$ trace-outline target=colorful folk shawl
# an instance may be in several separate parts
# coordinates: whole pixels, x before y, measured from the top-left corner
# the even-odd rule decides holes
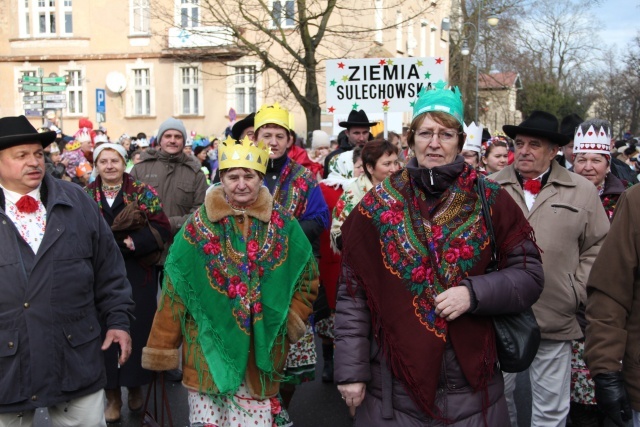
[[[605,180],[604,186],[604,190],[600,196],[600,198],[608,218],[612,221],[614,212],[621,193],[626,189],[634,185],[624,180],[620,179],[609,173]]]
[[[436,315],[434,300],[438,294],[457,285],[466,277],[484,274],[490,259],[489,239],[476,186],[477,172],[465,164],[460,174],[438,198],[426,193],[405,169],[394,174],[368,192],[343,225],[343,262],[350,266],[354,276],[345,280],[364,288],[371,313],[374,333],[383,350],[393,374],[403,382],[416,405],[428,416],[443,419],[440,410],[434,405],[446,342],[450,341],[466,379],[475,391],[486,391],[496,358],[494,329],[490,317],[466,314],[450,322]],[[486,195],[490,205],[500,258],[503,264],[505,254],[531,236],[532,231],[524,216],[513,213],[514,203],[496,182],[488,181]]]
[[[197,340],[208,366],[195,366],[200,375],[205,371],[211,372],[216,389],[202,391],[212,396],[233,394],[244,380],[251,346],[262,381],[280,379],[272,358],[272,352],[286,353],[284,337],[287,331],[287,316],[294,293],[310,285],[307,280],[317,269],[310,245],[297,221],[274,203],[269,224],[248,216],[250,230],[245,240],[233,216],[227,216],[215,222],[210,222],[204,204],[186,222],[174,241],[165,264],[166,279],[172,282],[174,295],[165,285],[165,290],[173,300],[177,294],[184,304],[188,315],[181,314],[183,333],[186,340]]]
[[[272,194],[275,202],[281,205],[286,212],[291,212],[298,221],[309,220],[315,220],[322,224],[325,228],[329,228],[329,214],[328,209],[316,180],[311,172],[307,169],[288,158],[281,170]]]
[[[134,179],[130,174],[124,172],[123,177],[122,192],[123,200],[125,205],[137,201],[139,208],[149,215],[157,214],[163,211],[159,196],[154,188]],[[103,200],[101,193],[102,180],[99,175],[95,181],[86,187],[86,191],[92,199],[96,201],[101,212]]]
[[[331,241],[331,246],[335,253],[339,253],[337,241],[341,234],[341,226],[354,208],[364,196],[373,186],[371,182],[365,174],[361,174],[354,182],[347,186],[332,212],[332,220],[330,233]]]

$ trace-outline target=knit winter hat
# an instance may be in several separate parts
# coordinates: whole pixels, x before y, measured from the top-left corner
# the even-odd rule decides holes
[[[187,134],[186,129],[182,121],[176,118],[170,117],[161,124],[157,132],[157,140],[160,141],[164,133],[168,130],[176,130],[182,133],[183,137],[183,141],[186,142],[187,138]]]
[[[314,130],[312,133],[312,139],[311,141],[313,149],[317,149],[323,147],[329,148],[330,144],[329,135],[325,132],[321,130]]]

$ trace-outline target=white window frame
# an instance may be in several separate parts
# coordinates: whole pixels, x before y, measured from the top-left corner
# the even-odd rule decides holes
[[[25,38],[69,37],[73,35],[73,0],[18,0],[18,25],[20,37]],[[40,15],[44,13],[44,32],[40,31]],[[55,24],[55,31],[52,31],[51,26],[52,18]],[[71,27],[70,31],[66,31],[67,25],[68,21]]]
[[[200,0],[175,0],[175,7],[176,11],[175,16],[176,27],[186,29],[199,27],[201,18]],[[197,11],[197,16],[194,18],[194,10]],[[186,25],[184,25],[183,19],[186,19]]]
[[[68,75],[72,78],[67,85],[66,98],[67,107],[65,109],[65,115],[69,117],[87,117],[88,113],[87,103],[88,99],[86,80],[86,67],[83,65],[79,65],[72,61],[64,67],[60,67],[59,72],[60,76]],[[75,105],[81,107],[75,111],[71,111],[72,100]],[[74,78],[75,73],[79,73],[79,80]]]
[[[242,63],[230,67],[231,71],[230,75],[231,81],[229,86],[231,89],[230,93],[232,101],[232,106],[238,114],[248,114],[257,111],[258,103],[258,72],[257,74],[258,65],[254,63]],[[239,90],[243,90],[243,105],[239,105]],[[251,96],[253,92],[254,101],[252,106]]]
[[[376,27],[375,40],[376,42],[382,44],[383,42],[383,29],[384,25],[383,6],[383,0],[374,0],[375,16],[375,29]]]
[[[198,63],[191,63],[189,64],[176,64],[174,68],[174,86],[177,90],[175,115],[182,116],[204,116],[204,91],[202,75],[202,66]],[[187,91],[189,100],[189,105],[185,107],[185,90]],[[189,74],[186,79],[192,79],[195,75],[196,81],[185,81],[185,71]],[[196,94],[197,101],[194,103],[194,94]]]
[[[270,24],[271,28],[294,28],[296,25],[296,4],[295,0],[270,0]],[[276,13],[275,8],[276,6],[280,7],[279,17],[274,16]]]
[[[133,64],[127,64],[126,67],[129,84],[127,91],[127,117],[151,117],[155,116],[155,85],[154,68],[152,63],[147,63],[139,59]],[[136,99],[138,90],[144,91],[148,91],[148,101],[146,103],[147,96],[142,96],[143,103],[142,108],[147,104],[147,111],[143,111],[139,114],[136,110]],[[136,80],[136,75],[138,70],[145,70],[148,74],[148,84],[141,85]]]
[[[129,14],[130,22],[130,35],[148,35],[150,32],[150,0],[130,0]]]
[[[403,18],[402,11],[398,10],[396,12],[396,51],[399,53],[404,53],[405,50],[403,44]]]

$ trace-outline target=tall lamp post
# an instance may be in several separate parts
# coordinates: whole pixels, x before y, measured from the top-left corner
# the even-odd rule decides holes
[[[483,2],[479,1],[479,9],[477,15],[477,25],[470,22],[463,23],[463,27],[468,26],[472,27],[475,34],[475,39],[474,50],[476,50],[479,43],[479,30],[481,19]],[[476,58],[476,71],[475,94],[475,122],[478,123],[479,78],[479,69],[478,58]],[[487,18],[487,22],[491,27],[495,27],[499,22],[499,18],[493,9],[490,9],[489,15]],[[463,41],[461,49],[461,54],[464,56],[468,56],[471,52],[468,43],[469,38],[468,36],[462,39]]]

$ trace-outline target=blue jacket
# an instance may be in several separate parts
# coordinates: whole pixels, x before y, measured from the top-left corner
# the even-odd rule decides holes
[[[37,255],[30,249],[6,214],[4,194],[0,194],[0,413],[14,412],[49,406],[90,394],[103,388],[107,384],[101,347],[100,320],[109,328],[128,331],[134,307],[122,257],[110,229],[98,211],[98,207],[79,186],[53,178],[46,174],[41,189],[41,197],[47,208],[47,221],[45,233]]]

